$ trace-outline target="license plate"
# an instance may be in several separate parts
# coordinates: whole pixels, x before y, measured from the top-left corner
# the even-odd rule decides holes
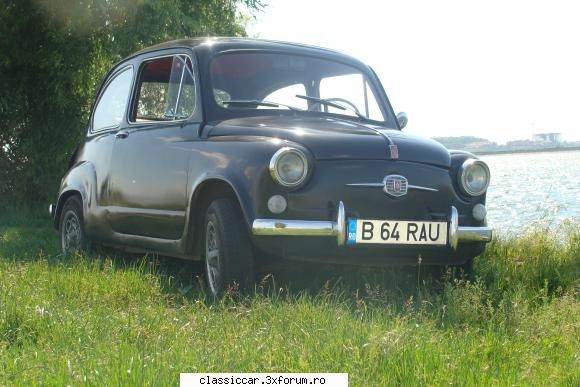
[[[348,219],[348,233],[347,244],[390,244],[413,245],[447,245],[447,222],[410,221],[394,220],[376,220],[354,219]]]

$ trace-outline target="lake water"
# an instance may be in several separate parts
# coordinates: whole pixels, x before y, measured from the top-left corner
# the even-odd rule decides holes
[[[502,232],[517,233],[522,229],[532,227],[539,223],[551,226],[557,226],[566,220],[580,221],[580,151],[568,151],[564,152],[549,152],[480,156],[488,165],[491,171],[491,181],[487,196],[488,223]]]

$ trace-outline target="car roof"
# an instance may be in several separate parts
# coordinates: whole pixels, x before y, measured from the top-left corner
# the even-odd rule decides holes
[[[205,37],[201,38],[182,39],[165,42],[145,48],[131,55],[123,60],[124,61],[139,55],[166,49],[179,48],[187,47],[197,50],[204,50],[215,53],[232,50],[258,50],[281,51],[298,54],[314,55],[329,58],[339,59],[340,61],[359,66],[366,66],[363,62],[353,57],[334,50],[315,46],[297,43],[271,40],[249,38],[229,37]]]

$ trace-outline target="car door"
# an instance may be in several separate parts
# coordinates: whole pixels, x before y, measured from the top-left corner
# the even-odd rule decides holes
[[[198,84],[196,80],[195,64],[190,53],[179,51],[155,57],[145,57],[140,65],[126,124],[116,133],[111,163],[110,204],[108,219],[114,231],[118,233],[174,240],[181,238],[185,225],[187,202],[186,190],[190,152],[187,145],[190,141],[197,141],[201,120],[201,113]]]
[[[94,212],[90,214],[100,217],[102,209],[106,209],[109,204],[108,200],[110,169],[112,153],[115,142],[115,134],[123,124],[125,112],[129,103],[134,73],[133,65],[128,64],[120,66],[111,73],[101,89],[93,110],[90,122],[90,126],[85,143],[82,149],[83,158],[91,163],[94,172],[95,198],[88,197],[88,205]],[[100,228],[102,222],[97,222],[98,230],[91,230],[99,233],[97,239],[107,234],[108,230]],[[88,190],[90,194],[94,190]]]

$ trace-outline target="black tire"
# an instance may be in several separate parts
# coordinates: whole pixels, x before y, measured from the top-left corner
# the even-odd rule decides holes
[[[470,257],[465,263],[457,265],[447,266],[441,268],[441,274],[442,278],[447,279],[473,279],[473,257]]]
[[[255,281],[255,268],[252,248],[249,236],[239,207],[232,198],[222,198],[212,201],[207,209],[203,225],[203,237],[206,283],[209,294],[214,297],[219,297],[229,290],[238,290],[242,292],[248,292],[253,289]]]
[[[469,279],[472,278],[473,274],[473,263],[474,259],[475,258],[471,257],[463,264],[457,266],[457,270],[458,270],[460,274]]]
[[[63,255],[67,256],[73,254],[78,251],[88,251],[90,247],[90,241],[87,239],[84,226],[84,222],[81,199],[77,196],[71,196],[66,200],[60,215],[59,224],[59,239],[60,249]]]

